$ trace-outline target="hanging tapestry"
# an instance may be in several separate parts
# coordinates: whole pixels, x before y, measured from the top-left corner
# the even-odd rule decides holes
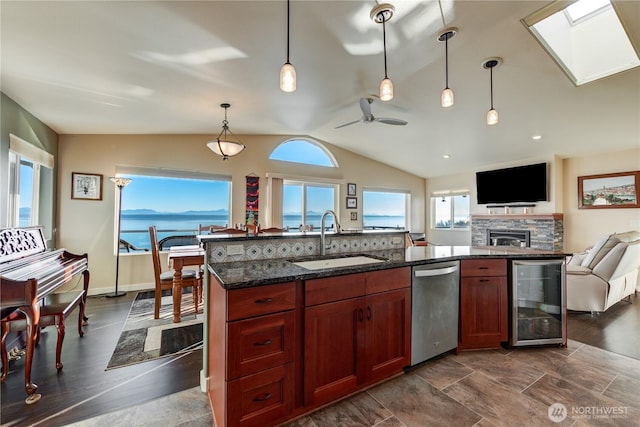
[[[246,224],[248,229],[254,230],[258,224],[258,214],[259,192],[259,177],[255,176],[246,176]]]

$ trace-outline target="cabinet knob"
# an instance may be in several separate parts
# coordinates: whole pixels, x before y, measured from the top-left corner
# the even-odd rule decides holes
[[[272,340],[270,339],[268,339],[262,342],[256,342],[255,341],[254,346],[264,346],[268,345],[272,343]]]
[[[262,299],[255,300],[255,303],[260,304],[269,303],[273,302],[273,299],[269,297],[270,298]]]
[[[372,316],[372,310],[370,306],[367,306],[367,320],[371,320]]]

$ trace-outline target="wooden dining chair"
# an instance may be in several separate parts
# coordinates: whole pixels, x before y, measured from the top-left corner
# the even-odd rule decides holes
[[[247,234],[247,231],[234,228],[223,228],[225,229],[213,230],[212,230],[211,234]]]
[[[289,228],[268,227],[268,228],[261,229],[260,228],[259,233],[277,233],[288,232],[289,230]]]
[[[199,224],[198,231],[199,234],[211,233],[216,231],[218,230],[225,229],[229,226],[225,225],[226,226],[214,225],[207,225]]]
[[[157,235],[157,230],[155,226],[150,226],[149,229],[155,280],[155,292],[154,315],[155,320],[159,318],[162,294],[163,290],[172,290],[173,286],[173,280],[174,270],[163,272],[160,257],[160,250]],[[196,270],[188,269],[182,269],[182,281],[181,288],[192,287],[192,296],[194,304],[195,312],[198,313],[198,304],[200,299],[202,283],[201,275]]]

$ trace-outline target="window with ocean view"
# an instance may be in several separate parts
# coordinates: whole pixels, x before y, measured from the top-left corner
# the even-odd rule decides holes
[[[469,229],[470,222],[469,209],[470,211],[469,196],[467,192],[463,194],[440,196],[435,196],[431,198],[433,225],[434,228],[443,230],[450,229],[461,229],[459,230]]]
[[[291,230],[298,230],[301,225],[312,225],[314,229],[319,229],[321,224],[321,217],[324,211],[329,210],[335,210],[335,199],[337,192],[337,185],[331,184],[285,180],[283,181],[283,226],[287,227]],[[328,216],[325,222],[325,227],[333,227],[334,221],[333,216]]]
[[[208,177],[202,173],[186,178],[184,173],[175,172],[177,176],[172,176],[163,170],[163,176],[124,174],[118,175],[132,179],[131,183],[124,188],[122,194],[121,232],[120,237],[134,247],[127,252],[150,249],[150,244],[148,228],[152,225],[156,225],[159,240],[169,236],[182,236],[197,235],[199,224],[228,226],[230,222],[230,205],[231,183],[230,179],[216,176]],[[121,247],[121,251],[128,251]]]
[[[407,211],[410,199],[410,194],[403,192],[396,192],[369,190],[364,190],[362,198],[362,210],[363,228],[368,229],[408,229],[408,220]]]
[[[53,172],[54,156],[11,134],[10,135],[9,166],[8,170],[9,186],[8,215],[9,225],[15,227],[22,227],[39,225],[43,227],[44,234],[47,239],[53,239]]]

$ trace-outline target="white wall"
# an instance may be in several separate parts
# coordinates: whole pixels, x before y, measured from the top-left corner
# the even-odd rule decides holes
[[[564,225],[564,251],[569,253],[581,251],[595,243],[602,235],[633,230],[640,231],[640,209],[633,208],[590,209],[578,209],[578,194],[577,179],[581,176],[640,170],[640,148],[620,152],[602,153],[579,157],[563,159],[559,157],[549,160],[549,177],[550,201],[537,203],[533,213],[563,213]],[[465,174],[428,179],[425,196],[428,204],[430,195],[435,191],[465,189],[471,189],[471,214],[486,214],[486,207],[476,204],[475,185],[475,171]],[[426,219],[428,240],[438,244],[455,245],[468,245],[471,241],[470,231],[444,231],[430,229],[430,219]],[[498,166],[506,168],[515,164]],[[427,207],[427,216],[431,208]]]
[[[266,225],[264,218],[265,204],[266,172],[297,176],[329,178],[343,181],[338,212],[343,227],[361,226],[362,187],[369,187],[410,190],[411,194],[413,229],[424,230],[425,208],[425,180],[402,171],[328,144],[324,144],[334,154],[340,168],[327,168],[268,160],[268,156],[277,145],[292,136],[254,135],[238,135],[248,148],[237,157],[224,161],[205,146],[211,135],[60,135],[57,176],[59,185],[58,247],[64,247],[72,252],[89,254],[92,294],[112,292],[115,284],[115,220],[117,216],[115,187],[107,178],[114,175],[117,166],[130,166],[214,173],[232,176],[232,223],[243,223],[245,212],[245,176],[251,174],[259,175],[262,195],[260,206],[260,223]],[[152,287],[153,271],[150,254],[123,254],[120,258],[119,290],[148,288]],[[70,200],[71,172],[95,173],[104,175],[103,201]],[[356,183],[358,192],[358,221],[350,221],[344,206],[347,182]]]
[[[592,245],[603,235],[615,232],[621,232],[633,230],[640,231],[640,209],[632,208],[578,209],[578,176],[593,175],[640,170],[640,148],[637,149],[582,157],[570,158],[563,160],[564,186],[565,197],[563,206],[565,241],[565,251],[572,252],[579,252]]]

